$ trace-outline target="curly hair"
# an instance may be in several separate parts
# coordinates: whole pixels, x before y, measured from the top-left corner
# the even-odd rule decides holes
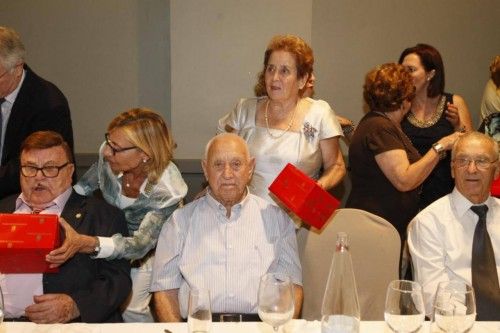
[[[118,115],[111,121],[108,127],[108,132],[118,128],[123,130],[128,140],[134,145],[140,149],[151,158],[146,162],[145,169],[148,176],[148,181],[155,184],[161,176],[173,157],[173,152],[175,144],[168,128],[165,122],[161,116],[152,110],[145,108],[134,108]]]
[[[264,55],[263,70],[259,73],[257,82],[254,88],[254,92],[256,96],[267,96],[265,81],[265,71],[271,55],[275,51],[285,51],[291,53],[295,60],[297,68],[297,77],[302,78],[305,76],[309,77],[313,71],[314,58],[312,48],[301,38],[294,35],[279,35],[272,38],[268,45]],[[300,95],[303,94],[301,90]]]
[[[490,74],[491,78],[495,84],[498,89],[500,86],[500,55],[496,55],[494,59],[492,61],[490,65]]]
[[[397,63],[401,64],[406,56],[410,54],[416,54],[419,58],[426,72],[435,71],[434,75],[431,79],[427,91],[427,97],[435,97],[443,93],[445,85],[445,77],[443,61],[441,56],[437,49],[432,46],[427,44],[420,43],[415,46],[407,48],[402,52]]]
[[[398,110],[404,101],[411,101],[415,95],[415,89],[411,75],[402,65],[394,63],[387,63],[374,68],[366,75],[363,90],[363,96],[365,101],[369,107],[370,111],[390,112]]]

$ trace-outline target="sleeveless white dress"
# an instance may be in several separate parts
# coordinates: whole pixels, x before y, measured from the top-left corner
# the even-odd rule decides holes
[[[251,156],[255,157],[256,165],[252,179],[249,185],[251,193],[259,196],[274,204],[277,204],[269,195],[268,187],[287,164],[291,163],[313,179],[318,179],[322,163],[322,156],[320,148],[320,140],[343,135],[340,125],[337,120],[334,112],[326,101],[309,99],[310,107],[305,116],[299,132],[289,131],[277,139],[270,136],[266,127],[257,126],[255,122],[257,102],[261,99],[266,99],[267,97],[241,99],[234,110],[219,120],[218,133],[225,132],[226,125],[235,129],[235,133],[242,137],[248,144]],[[276,136],[282,134],[283,130],[269,129]]]

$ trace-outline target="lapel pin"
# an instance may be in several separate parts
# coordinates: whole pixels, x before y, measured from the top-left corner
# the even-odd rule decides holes
[[[80,213],[78,213],[74,216],[78,219],[81,218],[82,214]]]

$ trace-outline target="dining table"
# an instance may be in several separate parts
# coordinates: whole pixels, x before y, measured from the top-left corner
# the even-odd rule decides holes
[[[125,323],[103,324],[69,323],[71,324],[36,324],[28,322],[5,322],[0,325],[0,333],[188,333],[187,323]],[[225,323],[212,323],[210,333],[274,333],[271,326],[262,322],[227,322]],[[309,321],[298,319],[289,322],[280,328],[280,333],[321,333],[321,325],[319,321]],[[385,322],[381,321],[362,321],[360,324],[360,333],[390,333],[392,332]],[[469,333],[486,333],[495,332],[500,333],[500,322],[476,322]],[[431,328],[430,322],[426,321],[416,333],[435,333]]]

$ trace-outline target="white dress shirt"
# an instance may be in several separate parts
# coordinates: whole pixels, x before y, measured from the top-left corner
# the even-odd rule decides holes
[[[412,221],[408,228],[408,243],[414,267],[414,278],[422,285],[427,314],[431,314],[434,297],[439,281],[460,280],[471,284],[471,262],[473,238],[478,216],[469,208],[474,204],[467,199],[455,188],[452,193],[439,199],[420,212]],[[490,196],[483,204],[487,205],[489,209],[487,215],[487,229],[491,239],[497,265],[497,274],[500,274],[500,200]]]
[[[25,308],[34,303],[33,295],[43,295],[43,286],[42,282],[43,274],[0,274],[0,285],[3,292],[4,300],[4,310],[5,318],[17,318],[25,315]],[[71,186],[70,188],[54,199],[52,203],[47,204],[47,208],[39,212],[42,214],[55,214],[60,216],[64,207],[72,192]],[[15,214],[29,214],[33,211],[27,203],[22,193],[17,200]]]
[[[298,255],[296,236],[293,222],[281,209],[250,193],[239,203],[232,207],[230,219],[226,218],[226,209],[209,194],[175,211],[162,229],[158,243],[153,271],[151,291],[179,289],[179,303],[182,317],[187,318],[187,305],[189,288],[209,289],[211,294],[212,313],[257,313],[257,294],[260,278],[265,272],[277,272],[289,275],[293,283],[302,285],[301,267]]]

